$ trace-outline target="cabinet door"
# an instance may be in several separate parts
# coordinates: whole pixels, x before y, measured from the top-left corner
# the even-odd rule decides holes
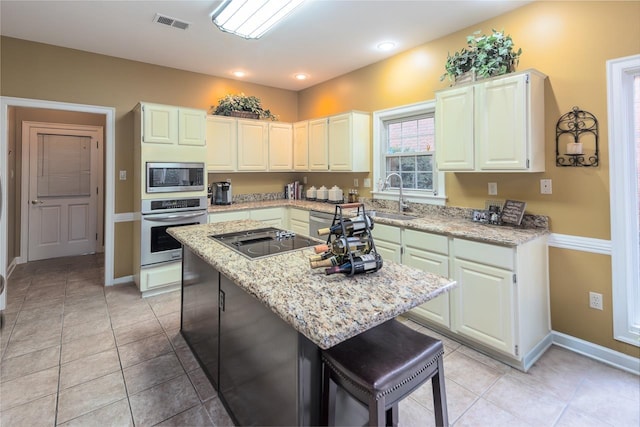
[[[309,170],[316,171],[328,171],[328,122],[326,118],[323,119],[313,120],[309,121]]]
[[[438,169],[443,171],[450,170],[460,171],[465,170],[474,171],[474,86],[465,86],[436,93],[436,110],[435,114],[436,132],[436,158]]]
[[[142,106],[143,112],[143,142],[148,143],[175,144],[178,139],[178,108],[169,106],[154,104],[145,104]]]
[[[284,123],[269,123],[269,170],[274,171],[291,171],[293,168],[293,129],[292,124]]]
[[[309,236],[309,212],[305,210],[290,208],[289,213],[289,223],[288,228],[292,231],[298,234]]]
[[[383,260],[389,260],[400,264],[402,260],[402,252],[401,229],[397,227],[380,224],[374,224],[374,228],[372,230],[372,234],[377,252],[382,256]]]
[[[403,264],[414,267],[433,274],[449,277],[448,237],[444,236],[410,230],[405,230],[403,235],[404,251],[402,258]],[[449,293],[444,293],[434,299],[411,310],[411,315],[420,318],[431,321],[449,328],[450,324]]]
[[[293,126],[293,169],[297,171],[305,171],[309,169],[309,125],[308,121],[295,123]]]
[[[238,120],[238,170],[253,171],[266,171],[268,164],[268,123],[256,120]]]
[[[462,259],[454,258],[454,277],[459,285],[451,291],[452,305],[452,331],[507,354],[515,356],[515,314],[513,272]]]
[[[479,170],[523,170],[527,168],[528,138],[527,128],[528,124],[527,120],[528,110],[527,106],[528,74],[522,74],[498,79],[477,85],[475,97],[475,117],[476,165]]]
[[[353,153],[352,130],[352,119],[351,114],[344,114],[336,116],[329,117],[329,169],[335,171],[348,171],[352,170],[352,157]]]
[[[220,171],[235,171],[237,162],[237,119],[229,118],[218,116],[207,116],[206,122],[207,160],[207,170],[211,172]]]
[[[178,145],[185,145],[204,146],[206,142],[205,140],[206,128],[206,113],[204,110],[180,108],[178,112],[179,122],[179,132]]]

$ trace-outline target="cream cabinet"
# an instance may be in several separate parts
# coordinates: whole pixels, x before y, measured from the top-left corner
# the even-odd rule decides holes
[[[268,123],[263,121],[255,120],[238,120],[237,141],[238,171],[266,171],[268,168]]]
[[[369,172],[370,168],[370,116],[368,113],[356,112],[351,112],[329,117],[328,145],[329,161],[329,170],[334,171]]]
[[[289,208],[289,222],[287,228],[296,233],[297,234],[308,236],[310,231],[309,228],[309,211],[301,209]]]
[[[329,146],[329,134],[328,119],[326,118],[309,120],[308,125],[308,163],[310,171],[327,171],[329,166],[329,156],[328,152]]]
[[[309,121],[301,121],[293,124],[293,171],[305,171],[309,170]]]
[[[402,260],[402,229],[398,227],[375,223],[373,229],[371,230],[377,252],[382,256],[383,260],[390,260],[400,264]]]
[[[293,125],[289,123],[283,123],[273,122],[268,124],[269,165],[269,171],[291,171],[293,168]]]
[[[205,122],[206,112],[203,110],[149,103],[141,103],[142,113],[143,129],[142,142],[147,143],[188,145],[205,146]]]
[[[544,85],[545,75],[535,70],[526,71],[493,78],[470,85],[443,90],[436,93],[436,158],[438,169],[444,171],[492,172],[541,172],[545,170],[544,145]]]
[[[422,270],[430,273],[450,277],[449,258],[448,237],[409,229],[405,229],[402,236],[403,246],[402,263]],[[445,293],[430,301],[415,308],[411,311],[412,315],[419,318],[440,324],[447,328],[450,327],[450,308],[449,293]]]
[[[233,118],[215,115],[209,115],[206,119],[207,160],[206,164],[208,172],[227,171],[235,171],[237,168],[237,120]]]

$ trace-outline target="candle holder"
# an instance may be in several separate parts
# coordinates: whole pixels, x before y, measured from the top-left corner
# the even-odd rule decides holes
[[[598,122],[594,115],[575,106],[571,111],[561,116],[556,125],[556,166],[564,167],[568,166],[581,167],[593,167],[598,166],[599,154],[599,135]],[[566,143],[566,152],[562,153],[560,151],[561,144],[560,139],[566,140],[566,136],[571,137],[570,141]],[[582,143],[587,140],[587,144]]]

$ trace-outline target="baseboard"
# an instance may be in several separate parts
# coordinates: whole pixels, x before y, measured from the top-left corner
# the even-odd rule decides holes
[[[599,345],[571,336],[556,331],[552,331],[553,343],[554,344],[590,358],[636,375],[640,375],[640,359],[621,353]]]
[[[108,286],[130,283],[134,283],[134,279],[133,275],[128,275],[130,276],[126,276],[115,278],[114,279],[112,283],[113,284]]]

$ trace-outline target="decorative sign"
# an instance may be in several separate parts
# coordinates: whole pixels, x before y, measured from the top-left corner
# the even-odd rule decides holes
[[[520,225],[523,217],[526,205],[526,202],[517,201],[513,200],[506,200],[506,201],[502,210],[502,222],[507,224]]]

